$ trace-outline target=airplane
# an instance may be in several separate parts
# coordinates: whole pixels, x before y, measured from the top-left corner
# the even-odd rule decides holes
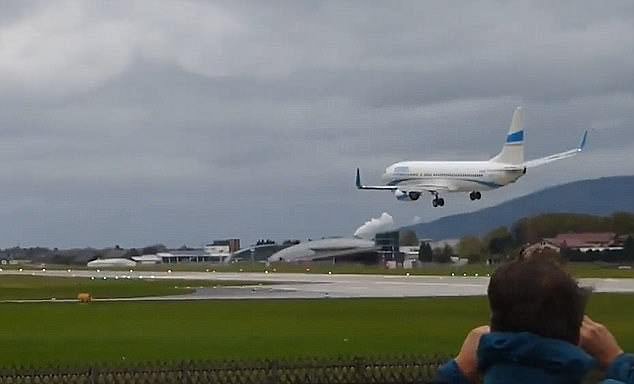
[[[393,192],[396,199],[400,201],[417,201],[423,193],[428,192],[433,196],[432,203],[433,207],[443,207],[445,202],[440,193],[463,192],[468,192],[471,200],[480,200],[482,196],[481,192],[499,188],[515,182],[521,177],[527,173],[527,169],[572,157],[583,151],[587,141],[588,131],[584,133],[580,144],[577,148],[545,157],[524,162],[524,132],[523,128],[524,114],[522,107],[517,107],[514,111],[509,131],[504,145],[500,153],[487,161],[405,161],[396,163],[387,167],[383,176],[384,185],[368,186],[361,183],[360,171],[357,167],[356,180],[356,187],[361,190],[380,190]]]

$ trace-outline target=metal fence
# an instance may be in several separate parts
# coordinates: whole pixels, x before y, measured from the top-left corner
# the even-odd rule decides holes
[[[42,384],[46,383],[99,384],[171,383],[178,384],[214,383],[223,384],[305,384],[359,384],[363,383],[388,384],[398,383],[411,384],[430,383],[434,377],[438,368],[446,359],[442,358],[416,357],[403,357],[386,359],[352,358],[249,361],[227,361],[223,362],[199,361],[173,363],[149,363],[132,366],[94,367],[83,369],[59,367],[33,369],[23,368],[7,369],[0,371],[0,384]]]

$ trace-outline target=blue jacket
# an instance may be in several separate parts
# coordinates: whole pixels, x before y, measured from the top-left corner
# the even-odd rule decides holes
[[[498,333],[494,332],[481,338],[477,354],[479,370],[483,373],[484,384],[516,383],[521,384],[528,383],[551,384],[580,384],[588,372],[596,367],[596,362],[593,358],[578,347],[563,341],[541,337],[528,333]],[[634,384],[634,355],[623,354],[608,368],[604,384]],[[436,382],[450,384],[471,384],[462,373],[453,359],[440,368]]]

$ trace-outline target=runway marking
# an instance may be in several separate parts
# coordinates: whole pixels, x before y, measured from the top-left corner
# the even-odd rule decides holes
[[[445,286],[458,287],[474,287],[479,288],[486,287],[486,285],[480,284],[468,284],[462,283],[458,284],[446,283],[434,283],[412,282],[401,282],[403,283],[395,282],[374,282],[374,284],[381,285],[388,285],[411,286],[440,286],[447,287]]]

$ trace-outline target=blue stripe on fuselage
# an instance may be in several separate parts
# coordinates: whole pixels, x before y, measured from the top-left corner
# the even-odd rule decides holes
[[[523,141],[524,137],[524,132],[523,130],[521,131],[515,132],[507,135],[507,138],[506,143],[510,144],[514,143],[518,143]]]

